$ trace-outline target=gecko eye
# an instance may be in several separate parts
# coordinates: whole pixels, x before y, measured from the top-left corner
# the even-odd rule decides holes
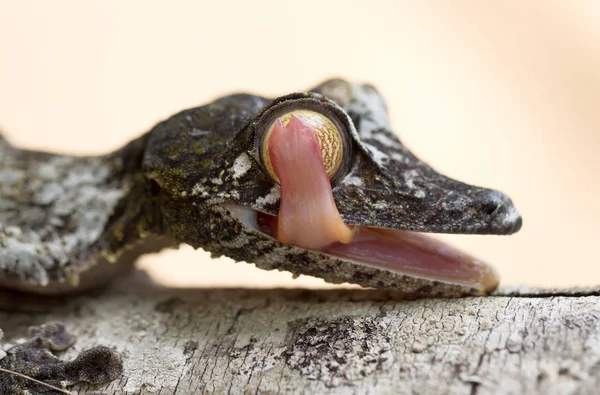
[[[301,121],[312,129],[314,133],[319,146],[325,170],[330,180],[335,177],[341,166],[344,155],[344,145],[341,132],[331,119],[324,115],[315,111],[307,110],[295,110],[286,113],[275,119],[269,126],[264,136],[261,148],[262,159],[265,167],[268,173],[275,181],[279,183],[279,179],[272,166],[268,149],[269,139],[277,123],[280,122],[284,127],[288,127],[293,116],[297,117]]]
[[[315,136],[323,163],[325,172],[333,184],[339,182],[348,172],[352,156],[352,144],[349,130],[353,127],[349,118],[342,109],[330,100],[316,96],[285,97],[275,102],[258,116],[257,125],[257,145],[259,158],[266,172],[275,182],[280,183],[269,154],[269,143],[274,131],[278,128],[288,129],[298,126],[310,130]]]

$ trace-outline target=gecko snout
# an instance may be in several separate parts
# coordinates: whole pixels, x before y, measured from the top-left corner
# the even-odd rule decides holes
[[[522,227],[522,218],[518,211],[509,197],[503,193],[498,191],[484,191],[480,199],[476,199],[479,203],[478,210],[486,216],[488,217],[487,221],[493,228],[497,229],[503,233],[508,234],[517,232]]]

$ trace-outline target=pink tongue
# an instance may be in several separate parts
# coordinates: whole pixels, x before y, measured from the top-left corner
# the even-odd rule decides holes
[[[280,180],[281,194],[276,238],[282,243],[296,245],[303,248],[317,249],[335,242],[349,243],[353,237],[353,232],[341,219],[333,198],[330,182],[324,167],[320,148],[313,128],[295,115],[291,115],[290,123],[285,126],[278,119],[268,141],[268,153],[275,172]]]
[[[321,249],[326,253],[372,266],[428,279],[469,285],[479,289],[490,291],[496,288],[499,282],[498,275],[492,267],[464,253],[429,236],[413,232],[361,227],[358,236],[349,244],[336,243]]]

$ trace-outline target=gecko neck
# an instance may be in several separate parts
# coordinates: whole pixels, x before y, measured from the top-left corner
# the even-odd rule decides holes
[[[131,268],[138,255],[167,247],[170,243],[154,235],[160,233],[160,219],[158,210],[154,210],[148,181],[142,173],[141,164],[148,138],[147,133],[114,153],[102,156],[86,157],[53,154],[14,147],[0,136],[0,230],[0,288],[4,287],[38,293],[55,293],[74,292],[99,285]]]

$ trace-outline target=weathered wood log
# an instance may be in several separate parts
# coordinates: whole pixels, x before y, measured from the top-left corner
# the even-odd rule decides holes
[[[229,289],[171,289],[154,286],[137,275],[121,280],[102,292],[64,299],[18,301],[20,308],[29,307],[30,313],[0,313],[0,324],[8,340],[25,334],[27,326],[57,320],[64,322],[78,337],[77,344],[60,357],[68,360],[84,349],[101,344],[116,349],[124,357],[125,371],[121,379],[102,386],[81,386],[72,388],[73,393],[145,394],[264,393],[381,394],[597,394],[600,390],[600,289],[562,290],[504,289],[489,297],[408,300],[393,292],[373,290]],[[4,297],[4,304],[13,303]]]

